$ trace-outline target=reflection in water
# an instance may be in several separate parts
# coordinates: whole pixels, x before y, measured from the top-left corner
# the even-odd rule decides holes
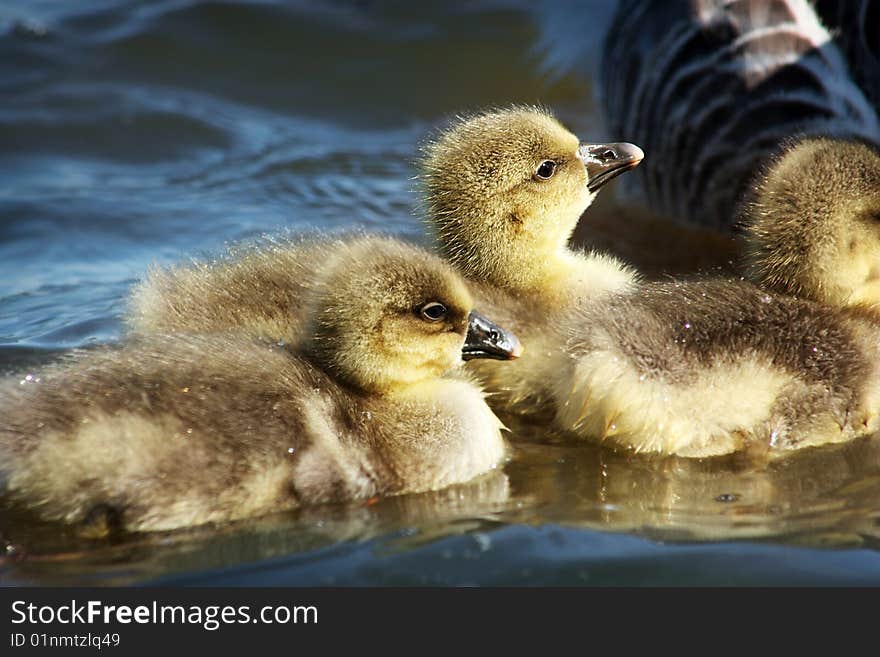
[[[617,453],[586,445],[516,443],[517,457],[507,469],[514,498],[523,503],[514,520],[529,523],[551,522],[565,525],[637,533],[659,541],[688,541],[768,539],[813,546],[880,546],[880,436],[845,445],[809,450],[773,463],[752,462],[746,457],[729,457],[705,460],[648,458]]]
[[[397,550],[424,544],[438,537],[468,532],[496,519],[509,503],[508,477],[499,470],[466,484],[435,492],[340,505],[325,505],[218,526],[206,526],[174,532],[130,535],[114,540],[90,540],[78,536],[75,528],[37,520],[24,511],[0,504],[0,526],[7,553],[0,567],[0,585],[21,583],[119,585],[156,577],[171,572],[184,572],[249,562],[318,549],[341,542],[358,542],[394,533]]]

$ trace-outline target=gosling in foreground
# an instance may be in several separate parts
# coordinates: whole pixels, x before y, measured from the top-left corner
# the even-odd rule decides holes
[[[496,467],[506,457],[500,423],[485,403],[481,390],[457,369],[464,358],[515,358],[520,348],[515,338],[472,310],[472,298],[460,278],[442,261],[413,247],[387,242],[380,248],[348,250],[346,260],[328,264],[305,301],[305,336],[297,345],[281,346],[230,333],[142,336],[121,347],[79,353],[64,362],[6,383],[0,396],[0,477],[11,497],[35,509],[44,518],[76,523],[96,521],[134,531],[161,530],[231,520],[304,505],[432,490],[469,480]]]

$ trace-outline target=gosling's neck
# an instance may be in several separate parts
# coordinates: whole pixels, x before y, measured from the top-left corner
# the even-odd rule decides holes
[[[305,339],[294,352],[328,375],[338,385],[353,393],[365,396],[408,399],[413,396],[413,391],[432,385],[441,386],[443,381],[452,376],[459,363],[452,362],[447,354],[428,351],[416,362],[408,363],[395,359],[395,354],[384,350],[380,347],[352,349],[351,339],[343,339],[329,331],[312,326],[312,339]]]
[[[551,307],[574,299],[597,298],[611,293],[627,291],[636,284],[636,275],[631,269],[612,256],[602,254],[575,252],[562,243],[551,249],[516,248],[513,244],[501,249],[489,247],[477,253],[458,250],[443,253],[468,279],[498,288],[516,297],[526,298]]]

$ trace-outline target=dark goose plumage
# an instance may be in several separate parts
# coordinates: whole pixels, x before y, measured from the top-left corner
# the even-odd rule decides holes
[[[816,6],[821,18],[833,33],[834,39],[846,56],[853,76],[857,82],[876,107],[880,107],[880,0],[817,0]]]
[[[787,139],[793,136],[833,136],[880,143],[877,114],[848,74],[847,63],[807,0],[621,0],[606,37],[600,79],[604,110],[614,135],[638,143],[648,155],[637,173],[651,209],[687,223],[727,230],[734,225],[738,203],[750,180]]]

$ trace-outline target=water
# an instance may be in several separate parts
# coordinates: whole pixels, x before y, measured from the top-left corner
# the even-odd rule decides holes
[[[420,237],[413,180],[418,143],[449,116],[463,110],[522,101],[550,105],[576,133],[598,139],[608,137],[593,105],[590,78],[606,3],[561,2],[535,14],[526,2],[303,2],[85,1],[73,3],[25,0],[0,5],[0,374],[45,362],[68,349],[119,339],[126,292],[150,265],[218,252],[228,243],[282,230],[358,226]],[[816,450],[770,467],[737,458],[698,462],[636,458],[563,442],[534,426],[516,425],[513,459],[503,472],[439,493],[303,510],[219,527],[98,542],[78,537],[67,527],[37,521],[17,510],[0,511],[0,531],[8,551],[0,564],[1,583],[119,584],[132,582],[318,584],[408,583],[874,583],[880,582],[880,440]],[[577,238],[615,250],[647,270],[682,270],[725,263],[724,240],[675,233],[608,189],[584,222]]]

